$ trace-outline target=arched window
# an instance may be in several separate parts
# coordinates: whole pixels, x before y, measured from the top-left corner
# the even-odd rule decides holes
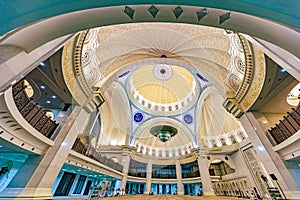
[[[33,96],[34,92],[33,88],[32,87],[27,80],[24,80],[24,84],[26,87],[25,91],[28,97],[31,98]]]
[[[239,132],[239,135],[242,140],[244,140],[246,137],[244,133],[243,132]]]
[[[231,143],[232,141],[232,145],[233,144],[237,143],[236,139],[234,135],[230,135],[230,138],[229,136]]]
[[[226,141],[225,138],[221,137],[220,140],[220,144],[221,142],[222,146],[225,146],[226,145]]]

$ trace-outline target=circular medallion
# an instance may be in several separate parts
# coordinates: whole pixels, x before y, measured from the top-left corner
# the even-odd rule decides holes
[[[171,78],[173,74],[173,71],[171,66],[166,64],[159,64],[155,66],[154,66],[153,70],[153,74],[155,78],[161,81],[163,81],[167,80]]]
[[[190,114],[186,114],[185,116],[184,114],[184,120],[186,124],[192,124],[193,120],[193,118]]]
[[[244,73],[246,65],[245,63],[240,57],[236,56],[234,59],[234,63],[236,68],[241,72]]]
[[[134,114],[134,121],[137,122],[141,122],[143,119],[143,114],[140,112],[138,112]]]
[[[82,53],[82,59],[81,57],[82,62],[82,66],[83,66],[87,65],[90,61],[91,57],[91,50],[87,49]]]

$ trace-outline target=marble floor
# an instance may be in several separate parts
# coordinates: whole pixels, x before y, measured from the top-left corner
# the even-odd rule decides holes
[[[174,195],[128,195],[124,196],[114,197],[96,198],[74,198],[74,200],[78,200],[89,199],[95,200],[99,199],[112,200],[203,200],[242,200],[242,198],[231,197],[221,196],[215,196],[211,197],[203,196],[192,196],[184,195],[186,196]],[[65,200],[69,200],[73,198],[67,198],[69,199],[65,199]]]

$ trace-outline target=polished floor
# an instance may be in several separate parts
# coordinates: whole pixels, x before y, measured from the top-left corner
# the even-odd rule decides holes
[[[114,197],[96,198],[74,198],[74,199],[78,200],[89,199],[97,200],[96,199],[115,200],[202,200],[200,199],[207,200],[241,200],[241,198],[232,197],[218,196],[209,197],[205,196],[191,196],[185,195],[187,196],[171,195],[128,195],[126,196]],[[68,200],[73,199],[71,198],[65,199]]]
[[[111,200],[197,200],[203,199],[212,200],[233,200],[237,199],[241,200],[241,198],[227,197],[219,196],[211,197],[195,196],[191,196],[185,195],[187,196],[171,195],[136,195],[132,196],[127,196],[117,197],[105,198],[108,200],[108,199]]]

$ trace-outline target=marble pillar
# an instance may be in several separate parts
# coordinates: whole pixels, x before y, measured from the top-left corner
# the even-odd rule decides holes
[[[213,191],[213,189],[209,172],[208,165],[206,158],[206,155],[202,155],[198,154],[197,159],[200,173],[201,177],[202,184],[204,195],[205,196],[213,196],[215,195]]]
[[[151,192],[151,187],[152,171],[152,160],[148,160],[146,172],[146,189],[145,194],[150,194],[148,193],[153,192],[152,190]]]
[[[264,119],[263,114],[258,112],[247,112],[240,118],[240,122],[241,122],[254,148],[261,163],[261,167],[263,167],[266,172],[265,176],[266,176],[269,181],[271,181],[269,174],[275,174],[278,179],[278,181],[283,190],[286,194],[288,198],[295,199],[300,198],[299,189],[295,181],[291,175],[280,157],[273,149],[272,145],[268,139],[262,127],[262,123],[256,119]]]
[[[130,162],[130,154],[127,152],[125,152],[122,157],[123,171],[122,186],[122,190],[124,187],[124,191],[126,189],[126,185],[128,174]]]
[[[178,160],[176,160],[176,168],[177,184],[177,191],[178,195],[183,195],[182,184],[182,174],[181,170],[180,161]]]

